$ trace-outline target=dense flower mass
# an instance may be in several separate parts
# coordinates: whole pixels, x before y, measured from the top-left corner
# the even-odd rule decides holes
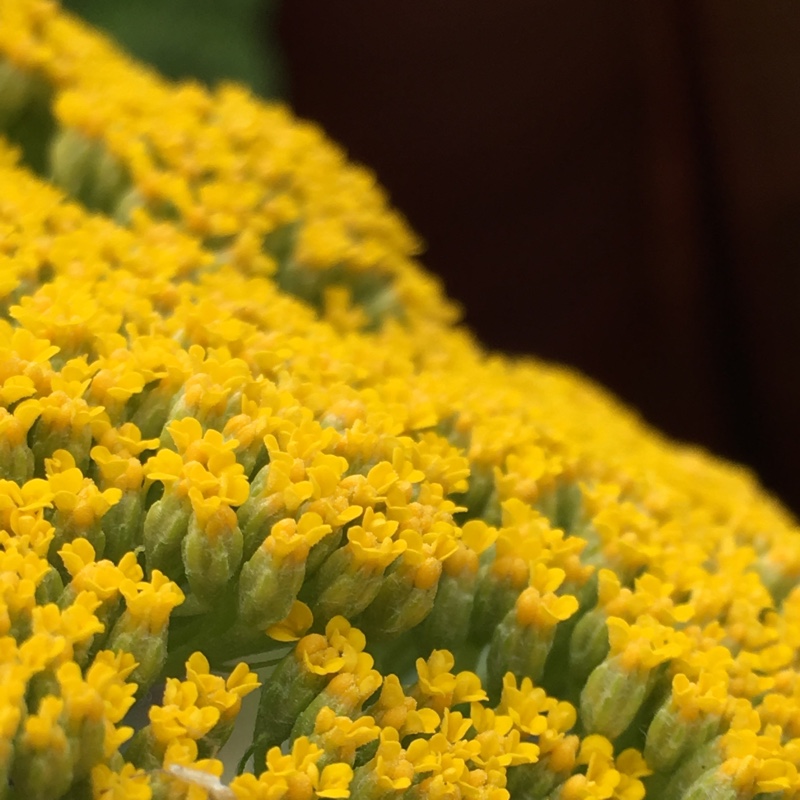
[[[415,261],[417,242],[365,170],[353,166],[313,127],[234,88],[168,84],[46,0],[0,1],[0,798],[92,800],[591,800],[800,799],[800,529],[747,471],[666,441],[601,390],[563,368],[487,355],[456,322],[457,312]],[[248,694],[259,692],[252,743],[238,765],[224,749]]]

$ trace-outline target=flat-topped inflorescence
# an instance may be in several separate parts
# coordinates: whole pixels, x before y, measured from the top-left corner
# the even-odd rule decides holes
[[[366,172],[349,164],[318,130],[236,88],[169,84],[141,67],[50,2],[0,1],[0,797],[92,799],[353,800],[603,800],[800,798],[800,530],[747,471],[664,439],[603,391],[563,367],[485,354],[454,321],[454,309],[413,259],[418,244]],[[255,729],[235,777],[227,745],[246,696],[259,689]]]

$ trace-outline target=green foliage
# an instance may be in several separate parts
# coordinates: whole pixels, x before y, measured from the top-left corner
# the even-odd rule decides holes
[[[223,80],[233,80],[245,83],[264,97],[277,98],[284,93],[285,79],[282,62],[272,25],[278,0],[167,0],[127,0],[123,2],[104,0],[66,0],[64,7],[106,31],[134,56],[155,66],[162,73],[173,78],[195,78],[210,84]]]

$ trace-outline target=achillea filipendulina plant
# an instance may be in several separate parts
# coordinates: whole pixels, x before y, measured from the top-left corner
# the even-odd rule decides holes
[[[455,322],[457,312],[415,262],[416,241],[364,170],[353,167],[316,129],[230,85],[214,91],[163,82],[48,1],[0,0],[0,798],[126,800],[338,800],[603,800],[800,798],[800,530],[746,471],[663,439],[601,390],[561,367],[486,355]],[[235,728],[244,697],[261,692],[252,743],[236,776],[224,775],[220,751]]]

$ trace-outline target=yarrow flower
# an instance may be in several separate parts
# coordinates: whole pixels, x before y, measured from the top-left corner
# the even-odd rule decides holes
[[[603,391],[565,368],[486,354],[456,323],[457,311],[417,262],[418,242],[366,170],[350,164],[316,127],[235,87],[170,83],[137,64],[49,0],[0,0],[0,651],[0,798],[108,800],[637,800],[800,799],[800,528],[746,470],[667,441]],[[249,706],[254,718],[245,752],[232,753]]]

